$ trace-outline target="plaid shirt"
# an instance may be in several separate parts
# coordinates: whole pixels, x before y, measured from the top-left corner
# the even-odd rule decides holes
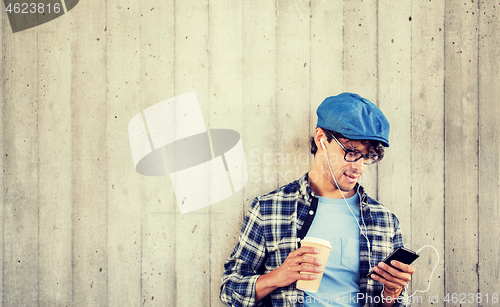
[[[268,194],[255,199],[244,221],[239,240],[232,254],[225,262],[220,295],[221,301],[228,306],[303,306],[303,291],[297,289],[295,282],[286,287],[278,288],[259,302],[255,304],[255,285],[258,277],[277,269],[285,260],[290,252],[298,249],[298,240],[297,235],[304,223],[305,218],[309,212],[312,199],[316,196],[309,186],[307,173],[303,177]],[[401,234],[397,217],[381,204],[366,195],[363,189],[360,185],[359,192],[361,196],[361,211],[366,227],[366,233],[370,242],[372,268],[397,248],[403,246]],[[378,306],[381,299],[382,284],[366,276],[369,271],[369,262],[367,242],[364,236],[360,232],[360,291],[361,305],[367,307]],[[406,289],[402,292],[402,297],[406,297]],[[399,306],[404,305],[397,302],[393,306]],[[361,227],[364,229],[360,218]]]

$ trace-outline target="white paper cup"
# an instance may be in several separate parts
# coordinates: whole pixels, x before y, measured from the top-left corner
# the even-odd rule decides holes
[[[311,237],[305,237],[301,242],[301,246],[310,246],[315,248],[319,250],[319,254],[305,254],[319,259],[324,263],[320,266],[323,272],[319,273],[313,273],[319,275],[318,279],[312,280],[297,280],[297,288],[304,291],[315,293],[318,291],[325,268],[330,252],[332,248],[330,242],[322,239]],[[314,274],[309,272],[301,272],[301,274]]]

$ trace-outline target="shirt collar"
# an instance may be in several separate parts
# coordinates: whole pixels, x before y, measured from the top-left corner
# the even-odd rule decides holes
[[[360,197],[360,202],[362,203],[366,203],[367,197],[367,195],[364,190],[363,186],[362,186],[358,183],[357,182],[354,188],[359,193]]]
[[[353,188],[357,190],[360,196],[360,206],[363,212],[365,212],[365,214],[369,214],[370,210],[370,204],[368,201],[368,196],[365,191],[363,187],[358,183],[356,183],[355,187]]]
[[[309,184],[308,173],[305,173],[299,180],[299,189],[300,193],[306,201],[306,204],[309,206],[312,201],[312,198],[318,197],[317,196],[311,189]]]

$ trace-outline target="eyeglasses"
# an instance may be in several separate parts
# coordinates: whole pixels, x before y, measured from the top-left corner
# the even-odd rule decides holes
[[[332,135],[331,135],[333,138],[345,152],[345,156],[344,157],[345,161],[350,162],[355,162],[361,159],[362,158],[364,159],[363,164],[368,165],[374,164],[378,162],[383,158],[378,155],[379,154],[374,153],[364,154],[358,151],[353,150],[345,148],[345,146]]]

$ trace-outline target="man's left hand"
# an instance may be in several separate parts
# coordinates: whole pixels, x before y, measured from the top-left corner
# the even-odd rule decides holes
[[[404,287],[411,281],[411,275],[415,273],[414,267],[395,260],[391,261],[391,266],[381,262],[374,269],[375,274],[371,275],[373,279],[378,281],[384,284],[386,290],[386,294],[395,295],[399,296]]]

